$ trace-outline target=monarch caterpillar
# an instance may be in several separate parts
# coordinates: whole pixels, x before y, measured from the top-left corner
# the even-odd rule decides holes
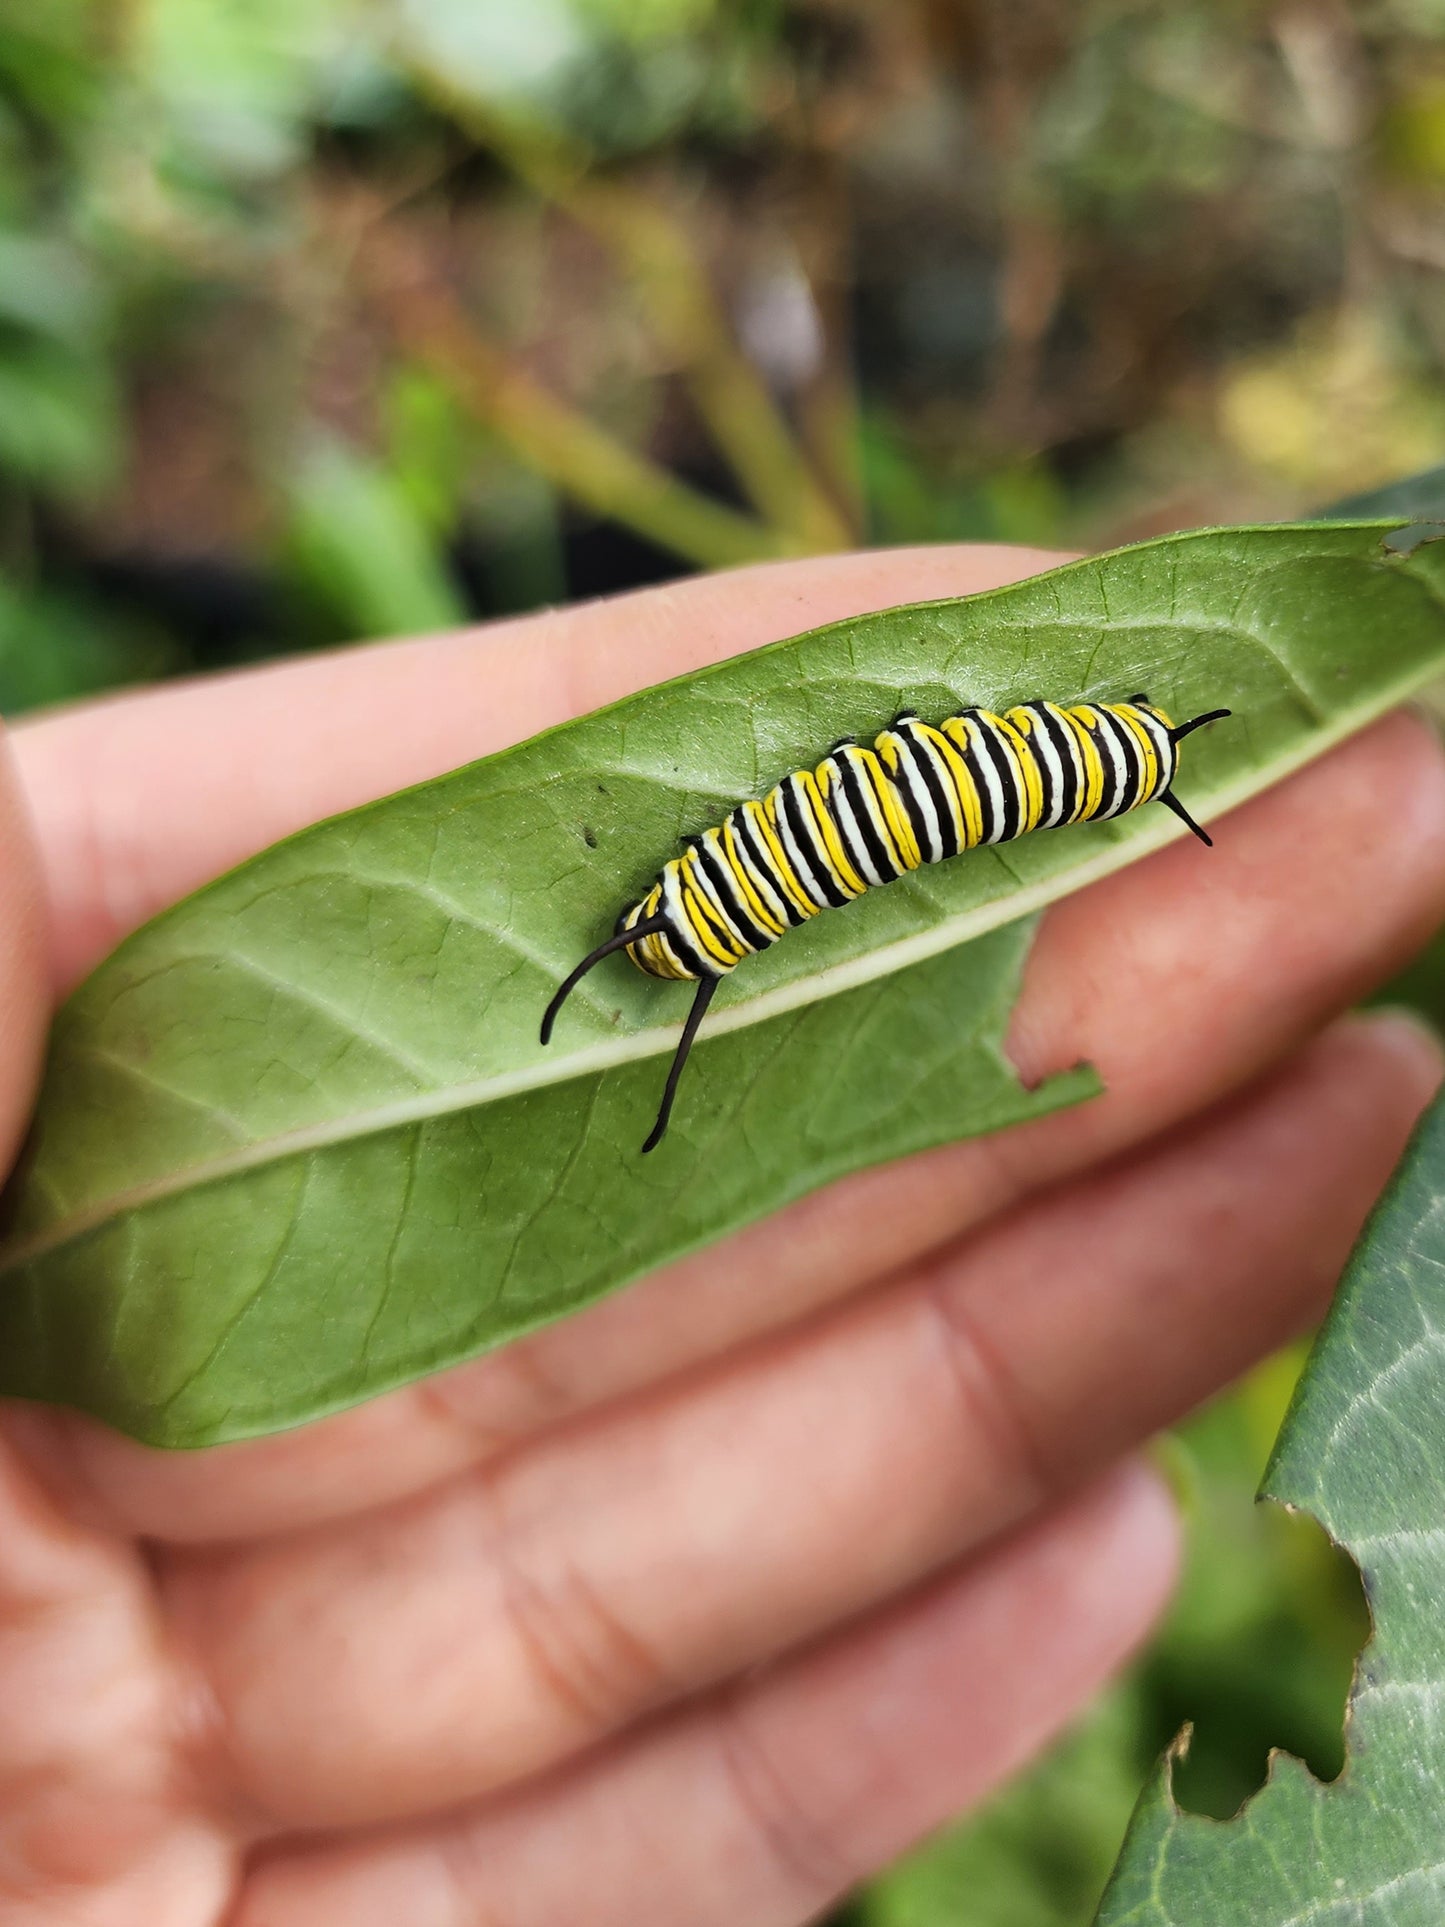
[[[741,804],[667,863],[646,895],[620,915],[614,935],[591,952],[561,984],[541,1020],[541,1043],[547,1045],[559,1010],[577,983],[599,960],[624,947],[636,967],[657,978],[699,982],[643,1153],[653,1150],[667,1127],[680,1074],[717,985],[736,965],[805,921],[921,866],[1038,830],[1117,817],[1154,799],[1163,802],[1208,846],[1213,842],[1171,792],[1181,739],[1232,712],[1216,709],[1177,726],[1142,694],[1120,705],[1025,703],[1002,715],[970,707],[934,726],[905,711],[867,747],[842,738],[816,768],[793,771],[762,798]]]

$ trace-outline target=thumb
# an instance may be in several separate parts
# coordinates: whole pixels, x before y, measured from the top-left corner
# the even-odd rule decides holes
[[[43,1058],[50,1003],[48,949],[37,846],[8,737],[0,731],[0,1179],[9,1172],[25,1130]]]

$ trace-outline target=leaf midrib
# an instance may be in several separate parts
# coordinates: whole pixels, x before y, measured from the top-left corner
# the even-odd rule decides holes
[[[0,1276],[5,1276],[98,1229],[125,1213],[292,1158],[626,1065],[674,1049],[681,1023],[649,1028],[578,1051],[534,1060],[525,1068],[425,1090],[257,1140],[229,1153],[117,1191],[0,1250]],[[750,1000],[724,1008],[706,1022],[704,1039],[743,1029],[875,981],[1022,918],[1113,873],[1187,834],[1170,816],[1139,827],[1118,844],[1093,859],[985,905],[946,919],[915,935],[778,986]],[[1313,731],[1296,749],[1220,787],[1200,812],[1206,822],[1236,807],[1317,758],[1437,677],[1437,666],[1419,671],[1336,717],[1329,727]]]

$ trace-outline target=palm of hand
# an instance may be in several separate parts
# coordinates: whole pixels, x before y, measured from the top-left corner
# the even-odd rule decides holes
[[[1427,732],[1398,718],[1231,819],[1214,859],[1177,846],[1058,908],[1035,949],[1010,1048],[1029,1077],[1090,1056],[1110,1084],[1098,1104],[855,1178],[581,1316],[491,1357],[296,1433],[194,1456],[153,1454],[68,1414],[10,1407],[0,1452],[0,1920],[162,1927],[594,1922],[796,1922],[988,1788],[1052,1733],[1147,1630],[1173,1570],[1172,1516],[1153,1477],[1118,1458],[1314,1315],[1437,1070],[1429,1042],[1396,1019],[1323,1024],[1424,935],[1445,897],[1445,769]],[[16,739],[59,973],[71,976],[159,904],[296,824],[479,753],[630,687],[849,609],[991,585],[1038,558],[940,551],[775,568],[538,621],[523,649],[503,630],[313,663],[39,722]],[[2,879],[0,1104],[19,1133],[48,995],[29,871]],[[262,737],[290,789],[260,780],[249,746]],[[13,787],[5,849],[22,839]]]

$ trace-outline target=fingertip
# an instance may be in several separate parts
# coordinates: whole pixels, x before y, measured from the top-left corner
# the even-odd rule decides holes
[[[1137,1637],[1143,1638],[1167,1603],[1178,1580],[1182,1557],[1182,1528],[1177,1504],[1166,1478],[1147,1460],[1136,1458],[1124,1462],[1104,1479],[1095,1498],[1098,1565],[1110,1585],[1124,1588],[1135,1609]]]
[[[1445,1042],[1437,1028],[1419,1012],[1405,1005],[1388,1005],[1372,1010],[1354,1013],[1340,1020],[1335,1029],[1347,1040],[1390,1060],[1398,1075],[1406,1095],[1414,1100],[1416,1109],[1423,1109],[1439,1088],[1445,1075]]]

